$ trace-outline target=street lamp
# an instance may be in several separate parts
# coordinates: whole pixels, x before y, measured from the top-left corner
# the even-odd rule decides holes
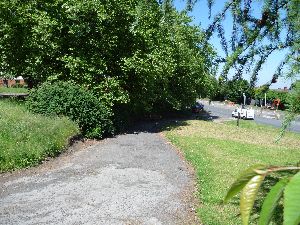
[[[244,105],[246,105],[246,97],[245,93],[243,93]]]

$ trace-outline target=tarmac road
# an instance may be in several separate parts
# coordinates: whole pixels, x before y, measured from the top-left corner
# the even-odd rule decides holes
[[[211,106],[206,101],[204,109],[208,112],[209,112],[212,117],[231,118],[232,118],[231,114],[235,107],[233,106],[224,105],[223,103],[216,102],[212,102]],[[274,111],[272,111],[266,110],[261,113],[259,110],[256,110],[255,115],[255,122],[262,124],[270,125],[276,127],[280,128],[281,126],[283,115],[280,115],[281,119],[278,119],[275,115]],[[287,130],[294,132],[300,133],[300,122],[299,117],[296,121],[292,122],[292,126]]]
[[[143,224],[147,225],[174,224],[198,224],[194,210],[194,176],[190,169],[174,148],[158,133],[150,129],[143,131],[138,131],[103,140],[86,148],[61,156],[39,167],[13,173],[0,174],[0,224],[28,225],[33,224],[65,224],[99,224],[108,225]]]

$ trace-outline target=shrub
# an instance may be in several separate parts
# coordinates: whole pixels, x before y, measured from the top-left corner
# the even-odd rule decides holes
[[[89,138],[99,138],[106,134],[113,133],[112,114],[111,109],[103,104],[94,96],[92,92],[70,82],[57,82],[55,83],[44,83],[38,88],[31,91],[27,101],[27,106],[32,112],[49,115],[65,115],[78,124],[83,135]]]

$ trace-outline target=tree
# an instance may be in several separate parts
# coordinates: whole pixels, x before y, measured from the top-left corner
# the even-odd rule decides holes
[[[201,93],[205,93],[210,86],[205,86],[206,79],[211,79],[211,63],[213,56],[213,50],[204,37],[204,32],[197,27],[189,24],[191,20],[186,13],[179,13],[169,4],[160,5],[156,0],[145,1],[129,0],[88,0],[84,2],[76,0],[31,0],[27,1],[15,0],[3,0],[0,4],[0,21],[3,26],[0,29],[0,73],[22,75],[27,81],[30,87],[37,86],[46,81],[72,81],[94,92],[98,99],[117,110],[120,105],[125,105],[130,101],[127,108],[137,113],[149,112],[164,108],[179,109],[191,104]]]
[[[246,95],[249,99],[250,95],[249,88],[250,88],[249,83],[247,80],[243,79],[239,79],[235,80],[230,80],[226,82],[225,89],[225,95],[227,96],[228,100],[238,103],[243,103],[243,95]]]
[[[124,59],[124,68],[128,77],[126,83],[132,91],[131,100],[132,108],[142,112],[148,112],[154,109],[164,110],[172,108],[179,109],[183,108],[192,104],[198,96],[205,93],[211,86],[206,86],[206,80],[212,79],[211,70],[210,68],[213,55],[212,49],[203,37],[203,33],[195,26],[190,26],[191,19],[184,13],[179,13],[170,5],[166,4],[160,7],[156,2],[142,1],[138,4],[138,14],[133,29],[134,36],[142,41],[132,56]],[[151,23],[149,24],[149,18],[153,18]]]

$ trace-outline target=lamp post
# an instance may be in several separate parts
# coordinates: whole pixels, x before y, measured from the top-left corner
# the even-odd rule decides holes
[[[244,103],[242,104],[246,105],[246,96],[244,92],[243,95]]]
[[[267,94],[265,92],[265,107],[266,109],[267,99],[266,101],[266,96]]]

